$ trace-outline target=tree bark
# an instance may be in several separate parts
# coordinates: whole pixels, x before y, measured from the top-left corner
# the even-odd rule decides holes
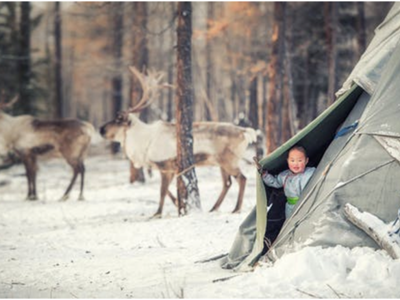
[[[192,78],[191,40],[192,34],[192,7],[190,2],[178,2],[178,9],[177,47],[177,94],[176,103],[177,135],[177,157],[178,175],[177,179],[178,201],[178,214],[182,215],[201,210],[201,206],[196,174],[194,166],[192,126],[193,118],[193,98],[194,96]]]
[[[55,101],[54,105],[55,107],[55,111],[54,118],[63,118],[63,92],[62,69],[62,21],[60,7],[61,7],[61,3],[57,1],[55,4],[55,9],[54,26],[55,48]]]
[[[133,63],[136,68],[141,71],[148,67],[149,63],[149,55],[147,35],[146,36],[145,28],[147,28],[148,17],[147,6],[147,2],[134,2],[134,7],[135,29],[133,38],[134,40],[134,44]],[[132,93],[131,94],[133,98],[132,101],[132,106],[136,104],[136,103],[141,97],[142,92],[140,90],[138,82],[135,78],[133,81]],[[149,106],[140,112],[140,119],[145,122],[149,121]]]
[[[285,40],[285,51],[284,66],[285,74],[284,79],[285,93],[284,97],[287,99],[288,111],[288,119],[287,130],[285,140],[289,139],[291,137],[296,134],[298,130],[298,126],[297,113],[298,111],[296,102],[294,98],[293,89],[292,62],[291,54],[292,44],[292,34],[293,28],[289,18],[287,26],[287,30],[288,34]]]
[[[366,33],[365,12],[365,6],[364,2],[356,2],[357,8],[357,21],[356,26],[357,30],[358,58],[362,57],[361,56],[364,52],[366,48]]]
[[[211,23],[214,19],[214,2],[207,2],[207,27],[206,48],[206,96],[209,100],[204,102],[205,116],[205,121],[216,121],[212,111],[214,97],[212,93],[213,89],[214,75],[213,61],[211,37],[209,36],[209,32],[211,28],[212,23]]]
[[[112,92],[113,114],[117,115],[118,112],[122,110],[123,94],[123,82],[121,70],[122,70],[122,64],[123,56],[122,52],[123,46],[123,28],[124,23],[123,18],[124,2],[117,2],[112,4],[111,3],[113,18],[113,44],[112,44],[114,64],[114,70],[112,80]],[[112,152],[117,153],[120,149],[120,144],[113,142],[112,145]]]
[[[281,142],[281,131],[282,127],[281,118],[282,90],[282,81],[284,46],[284,18],[286,3],[282,2],[274,2],[274,16],[272,40],[272,51],[268,71],[269,75],[267,113],[267,124],[266,131],[267,135],[266,142],[266,148],[268,153],[270,153],[276,149]]]
[[[174,70],[175,64],[174,64],[172,59],[175,55],[175,48],[174,50],[176,36],[174,30],[170,30],[170,53],[171,61],[168,65],[168,82],[173,84],[174,80]],[[167,104],[167,121],[170,121],[169,122],[173,119],[174,115],[173,107],[174,101],[174,97],[175,93],[173,89],[168,89]],[[172,2],[170,3],[171,15],[175,13],[175,4],[176,3]]]
[[[250,97],[249,102],[250,100],[249,107],[249,120],[251,124],[251,127],[257,130],[260,128],[259,119],[258,99],[259,93],[258,89],[259,85],[259,76],[254,76],[250,83]],[[260,159],[262,158],[264,154],[263,147],[262,143],[263,143],[262,137],[259,135],[257,135],[257,139],[255,147],[256,147],[256,156],[259,160]]]
[[[147,26],[147,20],[148,16],[147,9],[147,2],[134,2],[133,7],[134,22],[135,28],[134,35],[132,36],[133,40],[134,49],[133,54],[133,64],[138,70],[142,71],[148,67],[149,61],[149,52],[147,44],[147,37],[145,31],[144,31]],[[145,182],[145,177],[143,168],[135,168],[132,162],[130,162],[130,182],[132,183],[136,181],[141,182]],[[140,89],[140,85],[137,79],[133,77],[131,88],[131,105],[134,106],[141,97],[142,93]],[[148,122],[149,108],[147,107],[140,112],[140,119],[145,122]]]
[[[19,80],[20,106],[23,113],[27,114],[32,113],[33,109],[31,93],[30,87],[31,85],[31,57],[30,53],[31,33],[31,27],[30,18],[31,6],[30,2],[21,2],[20,30],[19,35],[20,39],[19,40]]]
[[[327,106],[331,105],[335,100],[335,93],[338,88],[337,71],[337,42],[338,12],[338,4],[333,2],[326,2],[324,7],[325,11],[326,29],[328,60],[328,85],[327,102]]]
[[[250,93],[249,102],[249,113],[248,113],[250,124],[251,122],[251,127],[255,129],[259,129],[258,119],[258,89],[257,91],[258,85],[258,76],[254,76],[251,80],[250,82],[249,95]]]

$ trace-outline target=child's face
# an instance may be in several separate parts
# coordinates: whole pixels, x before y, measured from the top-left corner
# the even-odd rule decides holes
[[[302,173],[303,173],[305,169],[308,162],[308,158],[306,157],[304,153],[296,149],[292,149],[289,153],[288,159],[287,160],[289,169],[295,174]]]

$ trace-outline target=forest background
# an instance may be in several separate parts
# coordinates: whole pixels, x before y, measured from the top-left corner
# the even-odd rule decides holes
[[[207,120],[230,122],[259,129],[265,136],[264,144],[269,153],[310,122],[335,100],[335,93],[349,74],[373,36],[375,29],[384,19],[393,2],[192,2],[192,71],[194,94],[194,121]],[[49,119],[67,117],[89,120],[96,128],[115,116],[116,112],[134,105],[140,97],[141,90],[127,68],[132,65],[142,70],[146,68],[164,72],[166,81],[176,85],[177,2],[0,2],[0,89],[5,100],[19,93],[20,99],[10,112],[14,115],[26,113]],[[175,93],[172,88],[161,91],[155,102],[141,113],[141,118],[149,122],[159,119],[175,121]]]

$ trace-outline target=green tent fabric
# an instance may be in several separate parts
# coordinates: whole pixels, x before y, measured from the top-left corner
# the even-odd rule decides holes
[[[382,24],[378,27],[374,38],[352,73],[339,92],[340,97],[328,109],[296,135],[268,156],[260,161],[261,165],[271,173],[277,173],[287,168],[286,158],[287,152],[293,145],[298,144],[306,147],[310,160],[309,164],[317,168],[312,178],[303,192],[295,208],[294,214],[285,222],[278,236],[263,259],[273,261],[285,254],[307,246],[329,246],[342,245],[347,247],[364,246],[376,247],[375,243],[364,233],[347,222],[343,214],[343,205],[350,203],[366,211],[371,211],[386,222],[394,219],[400,206],[400,187],[397,182],[400,175],[400,124],[397,120],[400,115],[400,43],[400,3],[396,3]],[[267,191],[259,174],[257,180],[257,204],[241,225],[228,255],[221,259],[221,267],[241,271],[251,270],[263,254],[265,233],[268,229],[267,208],[268,204]]]

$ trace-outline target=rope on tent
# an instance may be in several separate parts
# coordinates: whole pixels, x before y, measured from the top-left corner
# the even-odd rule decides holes
[[[400,235],[400,220],[399,222],[400,214],[400,210],[399,208],[398,213],[397,218],[396,218],[391,226],[391,228],[389,232],[389,236],[395,235],[397,235],[395,234]]]
[[[348,126],[345,127],[338,131],[334,137],[334,139],[336,139],[340,137],[345,135],[356,128],[358,126],[359,122],[359,120],[356,120],[356,121]]]

